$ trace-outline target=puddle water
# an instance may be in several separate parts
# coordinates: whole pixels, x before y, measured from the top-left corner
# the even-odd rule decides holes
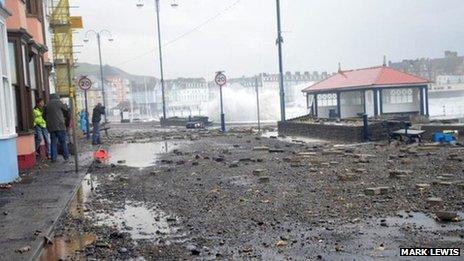
[[[143,168],[149,167],[155,165],[155,162],[160,154],[168,153],[184,144],[185,142],[162,141],[164,142],[140,143],[132,143],[116,144],[110,147],[110,152],[111,158],[110,163],[128,166],[130,167]]]
[[[71,257],[75,258],[76,253],[83,250],[87,246],[92,244],[96,241],[97,237],[92,234],[85,234],[81,235],[74,232],[71,236],[61,236],[55,238],[52,245],[48,245],[43,251],[39,259],[41,261],[69,260]],[[82,255],[81,258],[85,258]]]
[[[455,229],[459,228],[463,228],[462,222],[440,222],[429,216],[423,213],[415,212],[407,213],[401,210],[398,214],[404,217],[389,217],[385,219],[387,223],[392,226],[401,226],[399,227],[410,225],[420,228],[424,230],[433,230],[435,231],[440,230],[442,231]],[[464,219],[464,212],[457,212],[460,221]]]
[[[110,215],[106,214],[97,214],[97,224],[117,227],[121,231],[130,233],[133,240],[144,239],[158,243],[169,244],[173,242],[181,242],[185,241],[186,235],[178,225],[178,219],[167,214],[161,210],[157,209],[150,209],[142,204],[136,204],[130,201],[123,210]]]
[[[88,201],[90,196],[94,193],[94,189],[98,186],[98,182],[95,180],[91,174],[87,174],[84,178],[76,194],[76,195],[70,203],[69,210],[69,212],[73,218],[84,218],[85,207],[85,203]]]

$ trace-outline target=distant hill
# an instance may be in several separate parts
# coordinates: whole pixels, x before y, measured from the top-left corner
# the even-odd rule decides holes
[[[106,76],[118,76],[122,78],[128,79],[135,82],[143,82],[143,78],[148,78],[152,79],[155,77],[147,76],[134,75],[119,69],[119,68],[108,65],[104,65],[103,68],[103,74]],[[76,65],[75,72],[75,76],[84,75],[98,77],[99,77],[100,73],[100,69],[99,65],[92,64],[88,63],[77,63]]]

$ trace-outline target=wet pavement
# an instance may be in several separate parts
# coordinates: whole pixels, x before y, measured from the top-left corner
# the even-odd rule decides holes
[[[43,246],[45,236],[49,237],[58,219],[65,210],[76,191],[80,182],[85,174],[86,164],[90,164],[90,158],[81,154],[81,165],[83,165],[83,172],[75,173],[72,162],[67,163],[61,162],[54,164],[42,164],[30,171],[22,173],[22,182],[13,184],[10,189],[0,189],[0,232],[1,230],[0,247],[1,251],[0,260],[30,260],[38,257]]]

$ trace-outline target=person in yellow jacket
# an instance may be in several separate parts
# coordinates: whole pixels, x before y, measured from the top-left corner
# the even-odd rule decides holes
[[[43,99],[39,99],[36,106],[33,110],[34,126],[35,134],[35,138],[36,152],[39,154],[40,145],[42,141],[43,140],[44,140],[46,147],[47,158],[50,158],[50,145],[51,145],[49,132],[48,132],[47,128],[47,124],[43,116],[43,110],[45,105],[45,101]]]

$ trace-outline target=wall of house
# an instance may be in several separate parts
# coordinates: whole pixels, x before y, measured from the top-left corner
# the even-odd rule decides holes
[[[27,27],[26,7],[22,0],[6,0],[5,4],[6,8],[12,15],[12,16],[7,19],[7,28],[9,29],[13,29],[18,30],[22,28],[26,29]]]
[[[386,103],[385,101],[385,97],[384,97],[389,90],[388,89],[384,90],[382,90],[382,103],[383,109],[382,113],[386,114],[391,113],[412,112],[419,112],[420,110],[420,93],[418,88],[413,88],[412,102],[406,103]],[[405,89],[396,89],[399,90],[407,90]]]
[[[0,139],[0,155],[2,155],[0,158],[0,184],[13,182],[19,177],[18,172],[17,150],[16,149],[16,137],[6,139]]]
[[[330,112],[330,110],[334,110],[337,111],[337,106],[318,106],[318,115],[316,115],[320,118],[329,118]]]
[[[14,115],[13,98],[12,94],[13,90],[11,86],[9,64],[9,58],[7,37],[6,30],[6,22],[5,20],[8,15],[3,8],[2,3],[0,3],[0,156],[0,184],[14,182],[19,176],[16,146],[16,135],[14,119]]]

